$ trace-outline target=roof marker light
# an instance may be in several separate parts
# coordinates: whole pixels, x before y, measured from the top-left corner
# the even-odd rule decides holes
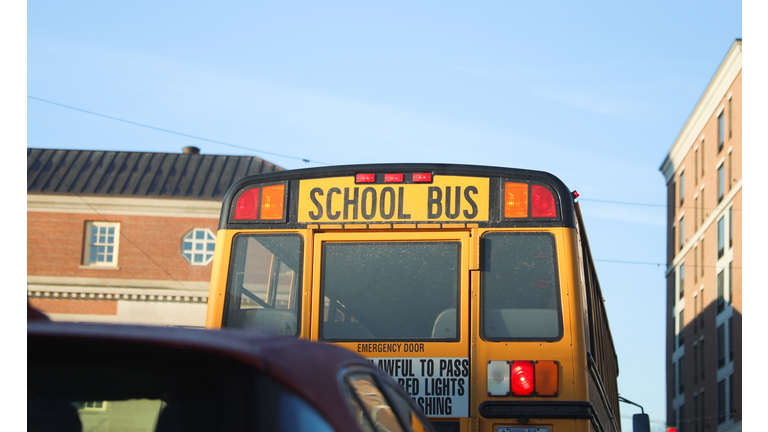
[[[260,188],[252,188],[245,191],[238,197],[235,208],[233,219],[238,220],[258,220],[258,205]]]
[[[375,183],[376,179],[376,175],[374,174],[356,174],[356,183]]]
[[[413,176],[413,182],[416,183],[428,183],[432,182],[432,173],[414,173]]]
[[[532,217],[541,217],[552,218],[556,217],[556,213],[555,200],[550,190],[543,186],[539,185],[532,185]]]
[[[403,181],[403,174],[385,174],[385,183],[402,183]]]

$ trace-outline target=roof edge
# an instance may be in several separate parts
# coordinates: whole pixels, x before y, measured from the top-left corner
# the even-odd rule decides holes
[[[735,40],[700,98],[682,128],[661,165],[659,169],[665,177],[665,183],[668,183],[681,163],[682,159],[699,136],[701,131],[706,123],[719,106],[720,101],[727,93],[728,89],[742,69],[742,42],[740,38]]]

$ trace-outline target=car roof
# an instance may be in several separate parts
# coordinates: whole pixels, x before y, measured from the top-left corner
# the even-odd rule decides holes
[[[29,320],[27,327],[28,354],[36,344],[44,344],[47,350],[66,352],[74,344],[82,347],[80,342],[123,346],[127,349],[150,351],[160,346],[165,346],[229,358],[262,370],[300,395],[323,414],[336,430],[358,430],[345,401],[340,386],[339,373],[346,368],[364,368],[367,372],[380,376],[385,375],[367,360],[343,348],[281,336],[251,333],[238,330],[211,330],[130,325],[112,325],[52,322],[43,320]]]

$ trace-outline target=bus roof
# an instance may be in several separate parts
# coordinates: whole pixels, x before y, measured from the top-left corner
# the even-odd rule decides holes
[[[397,164],[365,164],[310,168],[267,173],[243,177],[235,182],[226,193],[223,201],[219,229],[254,229],[258,228],[287,229],[305,228],[315,222],[299,214],[301,194],[301,204],[312,201],[320,209],[327,199],[330,208],[332,191],[319,191],[313,196],[309,196],[309,183],[316,185],[318,181],[324,181],[328,188],[334,187],[334,181],[345,180],[337,186],[339,190],[352,186],[359,190],[354,193],[365,192],[365,188],[376,188],[383,201],[383,188],[441,188],[435,194],[442,194],[442,187],[446,188],[447,204],[451,204],[452,183],[440,183],[441,179],[465,177],[466,178],[487,179],[487,218],[463,221],[477,223],[477,227],[575,226],[572,194],[562,181],[552,174],[541,171],[501,167],[449,164],[401,163]],[[542,186],[551,192],[557,211],[556,217],[530,217],[512,220],[504,216],[504,185],[509,182]],[[268,185],[283,184],[285,209],[283,218],[279,220],[238,220],[234,218],[238,198],[245,190]],[[379,220],[367,221],[362,218],[355,221],[342,219],[335,223],[368,223],[368,228],[375,228]],[[406,221],[413,224],[437,222],[433,218],[416,216]],[[355,181],[358,174],[373,174],[376,178],[368,184]],[[431,175],[425,184],[416,184],[414,173],[426,173]],[[389,183],[384,181],[384,174],[402,174],[399,182]],[[337,206],[342,206],[343,194],[339,193]],[[453,205],[458,206],[456,199],[460,190],[456,189]],[[372,213],[376,212],[376,204],[369,203]],[[361,200],[365,199],[360,195],[356,195]],[[467,195],[470,200],[475,195]],[[375,200],[376,194],[371,192]]]

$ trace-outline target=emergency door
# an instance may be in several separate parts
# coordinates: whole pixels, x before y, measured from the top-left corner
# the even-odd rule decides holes
[[[369,358],[398,381],[429,417],[467,417],[469,413],[471,380],[470,373],[469,301],[470,295],[469,276],[470,238],[469,231],[438,231],[398,232],[329,232],[316,234],[314,238],[311,339],[336,344]]]

